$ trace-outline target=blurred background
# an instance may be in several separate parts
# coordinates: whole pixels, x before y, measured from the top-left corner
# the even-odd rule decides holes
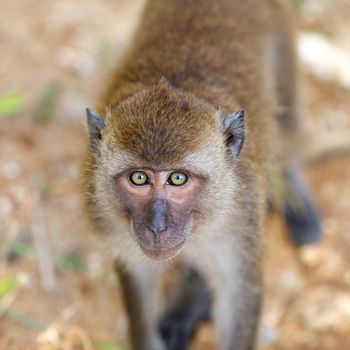
[[[85,108],[94,106],[105,80],[126,47],[144,1],[110,0],[69,1],[35,0],[0,1],[0,349],[13,350],[37,349],[42,350],[76,349],[87,350],[128,350],[127,324],[121,304],[118,283],[96,242],[89,231],[81,206],[78,182],[80,166],[86,143]],[[306,146],[307,174],[324,217],[325,240],[317,246],[295,249],[288,240],[283,222],[279,216],[273,215],[268,219],[267,234],[264,253],[266,289],[266,299],[259,342],[261,350],[310,350],[350,349],[350,173],[350,2],[346,0],[285,0],[291,4],[299,29],[298,44],[302,73],[301,90]],[[192,349],[215,349],[215,334],[210,324],[202,326]]]

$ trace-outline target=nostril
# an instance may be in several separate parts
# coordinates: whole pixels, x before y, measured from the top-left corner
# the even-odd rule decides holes
[[[167,230],[168,227],[167,226],[165,223],[153,223],[148,227],[154,234],[158,235],[162,233],[162,232]]]

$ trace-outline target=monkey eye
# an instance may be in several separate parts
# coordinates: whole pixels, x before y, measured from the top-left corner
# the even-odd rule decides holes
[[[134,185],[141,186],[150,183],[150,180],[146,173],[141,171],[134,171],[130,176],[130,180]]]
[[[168,184],[175,186],[179,186],[183,185],[187,182],[188,178],[189,177],[185,174],[181,172],[175,172],[171,173],[168,179]]]

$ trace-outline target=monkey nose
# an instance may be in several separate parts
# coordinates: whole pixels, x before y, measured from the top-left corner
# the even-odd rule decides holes
[[[166,218],[155,215],[152,219],[152,220],[148,227],[154,234],[159,235],[164,231],[166,231],[168,227],[167,228]]]
[[[161,199],[156,199],[153,203],[152,207],[152,211],[148,227],[154,234],[158,235],[162,233],[163,231],[167,230],[167,211],[168,207],[166,201]]]

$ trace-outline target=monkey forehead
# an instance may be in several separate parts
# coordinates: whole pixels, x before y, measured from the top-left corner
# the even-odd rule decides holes
[[[200,148],[191,151],[181,159],[177,161],[167,162],[164,161],[156,163],[152,161],[148,161],[141,159],[135,159],[134,155],[130,152],[113,147],[110,143],[109,145],[104,144],[101,150],[103,153],[102,162],[104,170],[111,176],[114,176],[124,171],[134,168],[151,168],[155,170],[165,170],[180,169],[187,170],[198,175],[208,178],[220,172],[222,169],[226,159],[224,145],[218,140],[208,140]]]
[[[108,131],[117,147],[129,153],[141,162],[157,164],[172,164],[184,159],[189,153],[199,149],[211,139],[215,138],[218,133],[214,108],[190,94],[171,87],[166,83],[162,82],[153,88],[130,98],[109,113],[107,121]]]

